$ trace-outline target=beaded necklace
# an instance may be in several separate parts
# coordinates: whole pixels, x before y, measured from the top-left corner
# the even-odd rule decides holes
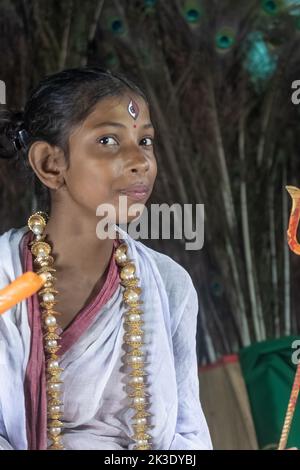
[[[48,450],[63,450],[63,416],[62,387],[63,383],[61,377],[63,370],[60,366],[58,352],[60,345],[59,325],[56,317],[60,314],[54,309],[57,303],[55,299],[58,292],[55,288],[55,276],[54,259],[51,255],[52,249],[46,238],[44,232],[48,219],[48,214],[41,212],[35,212],[28,220],[28,227],[33,233],[35,237],[31,244],[31,252],[34,258],[33,264],[38,274],[44,273],[47,281],[38,293],[42,319],[43,335],[43,343],[46,361],[47,418],[47,433],[49,441]],[[128,245],[124,242],[115,250],[114,257],[119,269],[120,282],[123,287],[123,301],[126,307],[124,322],[124,343],[127,347],[125,357],[125,361],[129,368],[127,385],[128,389],[127,393],[130,403],[129,407],[135,411],[132,420],[134,432],[132,439],[135,443],[134,450],[148,450],[152,448],[148,431],[150,427],[149,421],[151,414],[146,410],[149,406],[146,377],[144,353],[142,349],[144,336],[141,304],[143,303],[140,299],[142,291],[138,285],[140,280],[135,276],[136,268],[134,262],[128,258]]]

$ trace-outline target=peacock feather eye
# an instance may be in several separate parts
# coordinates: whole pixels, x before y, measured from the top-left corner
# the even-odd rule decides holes
[[[191,26],[195,25],[199,22],[202,17],[203,13],[202,9],[201,0],[187,0],[183,2],[182,9],[182,14],[185,19]]]
[[[190,9],[186,11],[185,16],[188,22],[190,23],[194,23],[198,21],[201,15],[200,14],[199,10],[194,9]]]
[[[227,51],[234,45],[235,41],[235,33],[232,29],[228,28],[223,28],[217,32],[215,37],[215,41],[216,47],[219,51],[225,52]]]
[[[114,35],[119,36],[124,34],[125,32],[125,26],[123,21],[122,18],[118,17],[114,17],[109,20],[109,29]]]
[[[283,7],[283,3],[282,0],[262,0],[261,3],[262,8],[266,13],[270,15],[274,15],[278,14],[279,10]]]

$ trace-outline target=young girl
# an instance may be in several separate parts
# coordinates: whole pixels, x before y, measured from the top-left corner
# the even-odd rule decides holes
[[[61,71],[45,78],[31,94],[23,114],[1,109],[1,158],[18,158],[22,165],[22,171],[31,171],[48,214],[39,211],[30,216],[27,227],[9,230],[0,237],[0,289],[26,271],[46,272],[48,281],[40,292],[0,316],[0,449],[211,449],[211,441],[200,403],[195,342],[198,301],[195,289],[187,271],[169,257],[145,246],[119,227],[121,223],[128,223],[133,217],[119,211],[120,196],[126,197],[128,208],[136,203],[145,205],[152,191],[157,171],[153,146],[154,132],[146,98],[141,90],[124,76],[97,68],[88,67]],[[101,204],[109,204],[116,212],[115,224],[111,222],[116,237],[99,237],[97,209]]]

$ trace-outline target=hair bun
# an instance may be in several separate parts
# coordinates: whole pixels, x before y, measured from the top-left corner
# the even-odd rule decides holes
[[[23,143],[20,139],[19,132],[24,126],[24,115],[23,111],[19,111],[15,112],[8,109],[6,105],[1,104],[0,107],[0,158],[7,159],[12,159],[17,156],[18,152],[22,149]],[[24,140],[25,142],[25,135]]]

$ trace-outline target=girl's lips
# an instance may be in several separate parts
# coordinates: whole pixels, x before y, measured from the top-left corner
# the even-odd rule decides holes
[[[149,194],[150,192],[150,188],[148,185],[144,184],[141,182],[137,183],[135,183],[127,187],[120,190],[120,194],[126,195],[130,198],[136,200],[142,200],[146,198]]]
[[[123,190],[119,192],[123,195],[126,195],[132,199],[139,200],[141,200],[145,198],[149,194],[149,190]]]

